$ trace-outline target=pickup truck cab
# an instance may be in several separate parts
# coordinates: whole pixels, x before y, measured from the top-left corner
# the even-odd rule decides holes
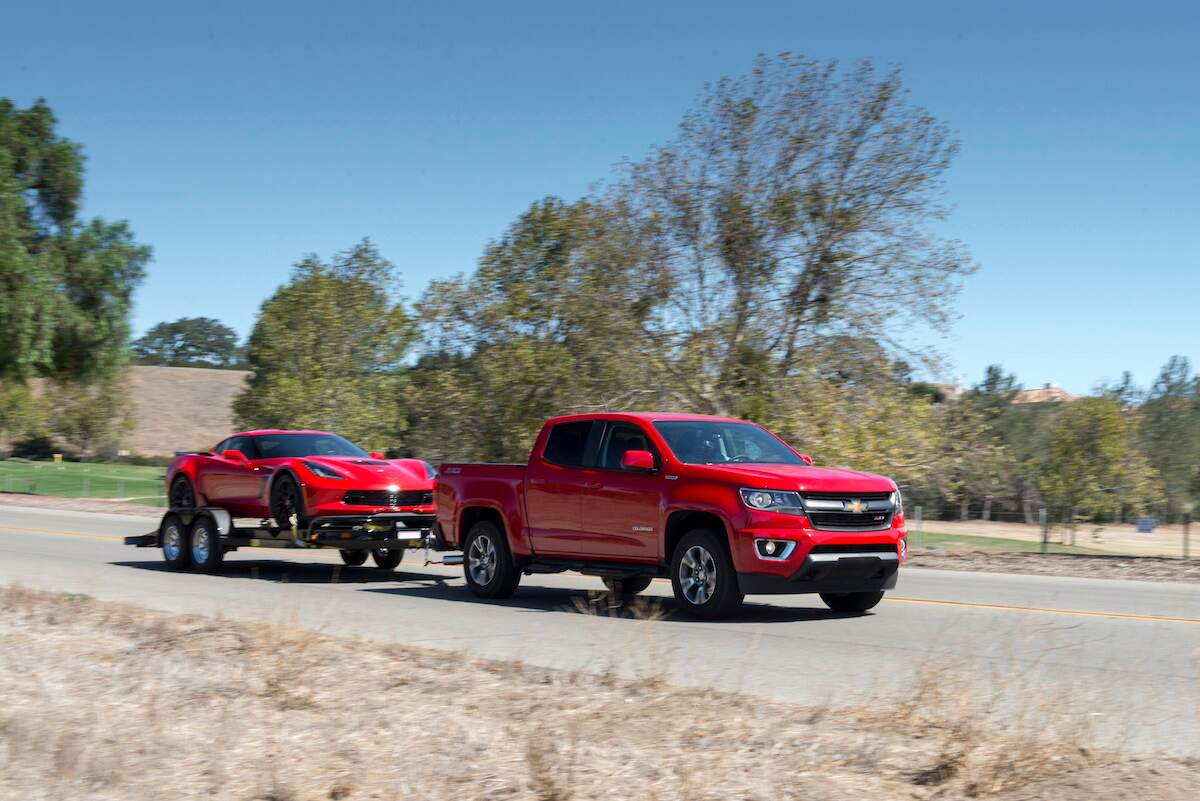
[[[746,594],[817,593],[833,610],[860,613],[875,606],[894,584],[907,547],[901,496],[893,480],[869,473],[813,466],[809,459],[757,424],[734,419],[671,413],[603,413],[552,418],[543,426],[526,465],[444,463],[436,485],[436,539],[442,548],[463,550],[465,581],[478,596],[504,598],[515,592],[522,575],[573,570],[602,577],[612,591],[629,596],[645,589],[655,577],[670,577],[677,603],[691,614],[714,619],[735,612]]]

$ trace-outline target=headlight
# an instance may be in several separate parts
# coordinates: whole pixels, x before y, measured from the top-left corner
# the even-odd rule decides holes
[[[804,514],[803,502],[798,492],[787,491],[752,489],[742,488],[740,492],[743,502],[751,509],[798,515]]]
[[[306,468],[318,477],[337,480],[342,480],[346,477],[331,468],[320,464],[307,461],[302,462]]]
[[[426,474],[428,479],[433,479],[437,477],[437,469],[431,464],[427,462],[423,462]]]
[[[903,513],[903,506],[902,495],[898,489],[891,493],[889,500],[893,506],[895,515],[899,515]]]

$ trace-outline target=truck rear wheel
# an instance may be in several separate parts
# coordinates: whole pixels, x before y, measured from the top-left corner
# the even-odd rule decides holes
[[[378,568],[386,570],[393,570],[401,563],[404,551],[401,549],[387,549],[381,548],[371,550],[372,558]]]
[[[339,552],[344,563],[349,566],[360,566],[364,564],[367,558],[367,552],[362,550],[348,550],[342,549]]]
[[[845,613],[863,613],[875,607],[884,597],[884,591],[874,592],[828,593],[820,593],[821,600],[832,610]]]
[[[623,578],[604,577],[603,582],[610,593],[617,597],[626,599],[631,598],[641,593],[649,587],[654,577],[647,575],[640,575]]]
[[[495,599],[509,598],[519,586],[521,575],[513,563],[505,535],[493,522],[481,521],[473,525],[466,538],[463,563],[465,579],[472,592],[481,597]]]
[[[696,529],[685,535],[677,545],[671,563],[672,586],[676,600],[684,610],[698,617],[712,619],[727,617],[738,609],[744,599],[737,582],[737,577],[722,535],[710,529]]]

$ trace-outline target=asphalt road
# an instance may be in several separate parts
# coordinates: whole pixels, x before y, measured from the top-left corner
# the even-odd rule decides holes
[[[535,665],[669,679],[680,684],[748,692],[797,702],[887,706],[914,694],[932,704],[953,704],[956,688],[943,695],[937,690],[966,675],[1002,717],[1049,712],[1094,732],[1097,743],[1200,757],[1200,585],[902,569],[899,585],[872,614],[852,618],[829,612],[814,595],[750,598],[738,619],[713,623],[689,620],[676,613],[666,581],[656,581],[646,595],[661,601],[661,620],[609,612],[599,593],[599,579],[570,575],[528,576],[513,600],[486,603],[468,593],[458,567],[421,566],[412,553],[395,573],[343,566],[335,553],[244,550],[228,555],[224,573],[215,576],[165,571],[159,551],[122,546],[121,537],[153,529],[151,518],[0,506],[0,582],[139,604],[155,609],[302,626],[320,632],[459,651],[482,658],[519,659]]]

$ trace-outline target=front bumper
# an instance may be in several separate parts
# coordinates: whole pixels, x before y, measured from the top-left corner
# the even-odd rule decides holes
[[[868,531],[828,531],[813,528],[805,518],[772,515],[755,519],[750,526],[735,531],[731,541],[733,561],[742,593],[748,594],[822,593],[868,592],[892,589],[896,586],[898,570],[906,555],[907,533],[903,518],[899,515],[887,529]],[[777,544],[773,558],[768,557],[755,545],[769,540]]]
[[[880,550],[865,552],[833,552],[811,553],[804,558],[799,568],[790,574],[738,572],[739,589],[745,594],[844,593],[889,590],[896,586],[900,561],[897,551]]]

